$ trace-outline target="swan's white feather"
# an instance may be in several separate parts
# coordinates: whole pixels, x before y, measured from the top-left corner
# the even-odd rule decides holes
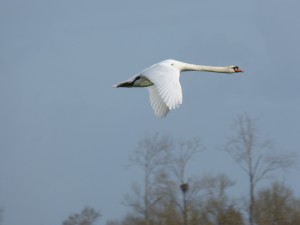
[[[170,111],[168,107],[159,95],[157,91],[155,86],[149,86],[151,87],[147,87],[147,88],[149,92],[150,102],[153,109],[155,115],[159,118],[165,117],[169,111]]]
[[[164,108],[167,107],[168,109],[167,114],[169,110],[174,109],[182,104],[182,91],[181,86],[179,81],[180,73],[176,68],[174,68],[169,64],[161,62],[163,63],[156,64],[148,68],[141,72],[141,75],[149,79],[154,85],[149,89],[150,95],[150,100],[153,108],[156,113],[161,111],[157,107],[161,107],[163,112],[165,112]],[[155,99],[160,98],[160,101]],[[155,101],[158,104],[154,104]]]

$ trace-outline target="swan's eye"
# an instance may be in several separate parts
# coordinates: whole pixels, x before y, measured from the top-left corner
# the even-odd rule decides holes
[[[175,66],[174,65],[172,62],[171,66]]]

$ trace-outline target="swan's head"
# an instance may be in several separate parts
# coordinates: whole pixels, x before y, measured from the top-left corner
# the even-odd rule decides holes
[[[236,73],[243,72],[243,70],[242,70],[237,66],[229,66],[228,69],[230,73]]]

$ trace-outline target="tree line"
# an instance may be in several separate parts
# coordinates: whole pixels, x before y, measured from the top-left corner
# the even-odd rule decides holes
[[[218,175],[203,175],[199,177],[188,178],[186,170],[193,157],[205,149],[200,140],[196,138],[184,141],[174,142],[170,136],[154,135],[141,140],[130,158],[131,163],[143,171],[143,181],[138,185],[133,185],[131,193],[126,195],[124,203],[130,210],[126,217],[119,220],[109,221],[106,225],[203,225],[295,225],[300,224],[300,199],[294,196],[293,191],[285,184],[277,180],[272,180],[268,187],[258,189],[257,187],[260,182],[271,177],[275,171],[292,167],[296,164],[296,158],[294,154],[276,152],[270,140],[261,139],[256,126],[256,121],[247,115],[241,115],[233,122],[233,133],[224,146],[224,150],[235,160],[248,179],[248,190],[246,194],[247,198],[240,198],[229,196],[228,191],[236,183],[227,175],[222,173]]]
[[[169,136],[156,134],[145,138],[140,141],[130,157],[130,164],[143,172],[143,176],[141,181],[132,185],[131,192],[125,195],[123,203],[129,209],[127,214],[124,218],[107,221],[105,225],[233,225],[300,225],[300,200],[286,184],[275,179],[270,178],[277,170],[290,168],[297,164],[295,154],[275,152],[270,140],[263,139],[258,132],[256,121],[247,115],[241,115],[234,121],[232,135],[224,145],[224,149],[234,160],[247,177],[248,190],[245,191],[246,197],[231,196],[227,193],[236,183],[226,174],[222,173],[215,175],[203,175],[199,177],[190,177],[187,173],[187,167],[196,155],[205,150],[200,140],[196,138],[183,141],[175,141]],[[270,180],[269,185],[258,189],[258,184],[266,179]],[[66,223],[62,225],[90,225],[97,221],[90,221],[90,223]]]
[[[234,121],[232,135],[224,145],[224,149],[234,160],[247,177],[248,190],[245,191],[246,197],[232,196],[227,192],[236,184],[227,174],[222,173],[215,175],[203,175],[196,177],[190,177],[187,173],[187,167],[196,156],[206,149],[199,138],[194,138],[182,141],[175,141],[168,135],[155,134],[140,140],[129,159],[130,165],[138,168],[143,174],[141,181],[132,185],[131,192],[124,196],[123,204],[129,209],[127,215],[123,218],[107,221],[105,225],[233,225],[300,225],[300,198],[296,196],[288,185],[278,180],[270,178],[277,170],[291,168],[297,163],[295,154],[275,152],[271,141],[261,138],[257,128],[256,121],[247,115],[241,115]],[[95,225],[101,217],[101,212],[86,206],[80,213],[71,214],[61,225]],[[269,185],[258,189],[258,183],[270,179]],[[3,212],[0,209],[0,223]]]

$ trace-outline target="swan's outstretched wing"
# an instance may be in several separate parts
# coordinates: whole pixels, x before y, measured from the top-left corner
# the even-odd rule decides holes
[[[156,116],[160,118],[165,117],[169,111],[170,111],[168,107],[159,95],[157,91],[155,86],[149,86],[151,87],[147,87],[147,88],[149,92],[150,102]]]
[[[150,101],[155,113],[159,117],[161,115],[165,116],[170,110],[174,109],[182,104],[182,91],[181,86],[179,80],[180,72],[171,66],[159,63],[152,66],[144,70],[141,74],[150,80],[154,85],[148,88],[150,95]]]

